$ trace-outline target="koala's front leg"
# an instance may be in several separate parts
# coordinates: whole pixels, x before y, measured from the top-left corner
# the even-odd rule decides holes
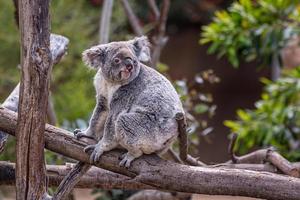
[[[106,120],[107,108],[107,101],[105,97],[101,96],[100,95],[97,99],[96,107],[94,109],[93,113],[89,122],[89,125],[87,129],[83,131],[79,129],[75,129],[74,132],[75,137],[78,139],[84,137],[92,139],[97,139],[96,136],[97,133],[103,131],[103,128]]]
[[[87,153],[92,152],[90,156],[90,162],[93,163],[97,162],[102,154],[107,151],[109,151],[117,147],[118,145],[118,143],[116,139],[114,127],[114,123],[112,117],[109,117],[105,125],[104,134],[101,140],[95,145],[89,145],[85,147],[84,151]]]

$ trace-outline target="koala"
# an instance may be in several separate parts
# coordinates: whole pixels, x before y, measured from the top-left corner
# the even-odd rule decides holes
[[[150,154],[155,153],[160,155],[166,151],[176,139],[178,135],[178,126],[175,117],[176,113],[180,112],[184,112],[179,96],[168,79],[154,69],[147,66],[142,63],[150,60],[150,55],[149,42],[147,37],[143,36],[127,41],[112,42],[91,47],[83,52],[83,60],[86,65],[91,68],[97,70],[94,80],[94,85],[96,92],[96,104],[87,129],[83,131],[74,130],[76,138],[85,137],[93,138],[99,142],[95,145],[90,145],[85,148],[85,151],[92,151],[90,158],[91,163],[97,162],[103,153],[111,150],[120,146],[128,151],[120,162],[120,166],[129,167],[132,161],[144,154]]]

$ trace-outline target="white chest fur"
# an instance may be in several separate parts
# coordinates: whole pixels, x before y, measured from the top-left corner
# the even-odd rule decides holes
[[[112,99],[113,95],[116,91],[121,85],[119,84],[115,84],[111,83],[106,80],[105,79],[102,74],[100,70],[99,70],[95,76],[94,79],[94,84],[96,91],[97,95],[101,95],[105,97],[107,100],[108,105],[109,105]]]

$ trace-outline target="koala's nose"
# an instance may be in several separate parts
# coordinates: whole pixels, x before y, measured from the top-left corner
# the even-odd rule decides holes
[[[130,71],[133,69],[133,64],[131,59],[127,58],[125,61],[125,65],[127,70]]]

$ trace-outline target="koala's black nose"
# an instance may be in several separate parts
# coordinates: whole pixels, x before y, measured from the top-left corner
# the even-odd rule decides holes
[[[128,58],[126,59],[125,60],[125,65],[127,70],[130,71],[133,69],[133,64],[132,59]]]

